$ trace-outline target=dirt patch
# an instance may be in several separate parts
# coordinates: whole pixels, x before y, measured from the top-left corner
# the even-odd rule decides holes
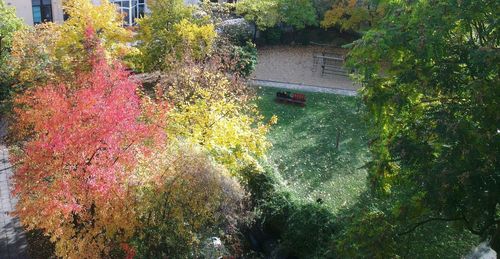
[[[359,85],[354,84],[352,80],[346,76],[334,75],[321,76],[321,66],[317,66],[314,70],[314,55],[324,52],[331,53],[335,53],[339,55],[345,55],[347,50],[339,48],[335,48],[319,46],[266,46],[258,49],[258,63],[256,69],[252,75],[252,79],[264,80],[306,85],[353,90],[358,90]]]

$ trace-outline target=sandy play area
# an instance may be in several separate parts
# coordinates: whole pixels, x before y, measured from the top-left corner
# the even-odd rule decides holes
[[[356,90],[360,87],[356,85],[347,77],[338,75],[331,75],[321,76],[321,68],[320,66],[313,72],[314,54],[325,52],[341,54],[345,54],[346,50],[342,49],[317,46],[272,46],[270,47],[262,47],[258,49],[258,63],[256,69],[252,75],[254,79],[306,85],[333,88],[338,88],[352,90]]]

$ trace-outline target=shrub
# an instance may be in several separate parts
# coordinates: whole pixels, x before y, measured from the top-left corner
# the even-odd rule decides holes
[[[331,241],[336,233],[338,228],[336,218],[329,208],[319,203],[314,204],[302,204],[294,208],[287,217],[286,229],[282,235],[282,246],[292,254],[300,258],[313,257],[322,258],[329,257],[333,257],[334,251],[330,250]]]
[[[244,211],[245,193],[238,183],[229,176],[224,168],[213,163],[201,147],[188,144],[172,145],[172,146],[150,158],[143,160],[138,168],[137,174],[139,179],[145,179],[140,190],[140,217],[141,227],[139,232],[134,239],[138,249],[138,255],[143,257],[162,258],[167,256],[175,258],[197,257],[202,255],[203,240],[218,236],[229,245],[237,240],[236,235],[237,227],[246,217]],[[239,251],[231,251],[235,254]]]
[[[262,37],[267,44],[272,45],[280,44],[281,42],[282,34],[282,30],[278,27],[274,27],[262,32]]]
[[[239,46],[244,45],[248,41],[252,40],[254,33],[254,29],[252,25],[243,18],[236,19],[232,19],[226,20],[220,23],[218,27],[218,32],[219,30],[221,36],[228,39],[232,43]]]
[[[238,46],[234,46],[234,52],[235,58],[237,62],[235,66],[235,72],[240,73],[244,78],[250,76],[255,69],[257,62],[257,50],[256,45],[249,41],[242,47]]]
[[[331,242],[339,228],[337,225],[337,219],[328,208],[319,203],[315,204],[303,204],[282,186],[278,174],[268,167],[263,170],[251,166],[246,168],[242,173],[256,209],[259,213],[259,217],[256,220],[261,226],[264,232],[280,241],[279,249],[283,253],[301,258],[314,257],[322,258],[327,257],[332,257],[335,251],[331,249]]]

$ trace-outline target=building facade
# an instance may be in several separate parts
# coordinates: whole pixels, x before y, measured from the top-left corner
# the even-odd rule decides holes
[[[23,19],[26,24],[30,25],[34,25],[47,22],[63,23],[65,16],[63,11],[62,0],[5,0],[7,5],[8,6],[15,7],[17,16]],[[135,25],[135,19],[142,16],[147,10],[145,0],[110,0],[110,2],[115,3],[118,7],[119,10],[125,14],[124,21],[124,25]],[[101,0],[91,0],[94,4],[99,5]]]
[[[47,21],[57,22],[61,22],[64,20],[64,16],[62,6],[62,0],[6,0],[7,6],[15,7],[17,16],[23,19],[26,24],[31,25],[38,24]]]

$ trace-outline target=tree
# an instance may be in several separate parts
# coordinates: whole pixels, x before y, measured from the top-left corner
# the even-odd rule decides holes
[[[24,27],[23,21],[15,15],[15,8],[10,8],[6,6],[3,0],[0,3],[0,60],[1,64],[4,64],[6,57],[10,51],[11,45],[12,47],[13,34]]]
[[[16,83],[11,89],[20,92],[29,87],[40,85],[44,85],[49,81],[57,81],[61,78],[67,78],[72,77],[72,73],[63,68],[62,63],[56,55],[57,45],[61,32],[58,25],[51,23],[45,23],[17,32],[15,35],[13,42],[11,57],[8,63],[11,68],[11,76],[16,78]]]
[[[306,26],[317,24],[317,19],[316,12],[312,3],[311,0],[244,0],[238,2],[236,6],[236,12],[247,20],[255,23],[260,30],[265,30],[274,27],[282,22],[288,25],[290,25],[298,29],[302,29]]]
[[[361,1],[355,0],[339,0],[333,5],[331,9],[325,12],[323,20],[321,22],[321,26],[324,28],[328,28],[339,25],[341,30],[351,30],[358,31],[363,30],[372,26],[384,15],[385,9],[385,2],[378,0],[365,0]]]
[[[85,50],[83,44],[83,40],[86,28],[91,25],[98,32],[97,36],[101,39],[102,45],[107,55],[115,59],[124,59],[126,55],[136,50],[128,44],[132,41],[132,32],[123,26],[123,16],[118,10],[115,4],[111,3],[107,0],[100,1],[100,5],[96,5],[90,0],[69,0],[64,2],[63,10],[67,13],[69,18],[61,25],[60,30],[61,34],[56,46],[57,52],[55,53],[65,66],[72,67],[79,62],[88,63],[84,60],[80,60]]]
[[[297,29],[302,29],[308,26],[312,26],[317,24],[317,16],[313,4],[311,0],[280,0],[280,13],[282,17],[282,20],[285,24],[290,25]]]
[[[253,102],[254,96],[250,89],[240,79],[237,73],[228,77],[227,71],[231,72],[234,67],[226,67],[230,61],[216,56],[204,63],[196,63],[188,59],[182,62],[173,70],[160,76],[160,80],[156,84],[156,94],[165,98],[173,105],[168,118],[167,135],[176,139],[180,138],[188,142],[203,146],[217,162],[222,165],[233,175],[237,175],[240,169],[250,163],[256,163],[258,158],[262,158],[265,152],[270,145],[265,136],[275,118],[268,123],[264,123]]]
[[[281,20],[279,5],[277,0],[245,0],[239,1],[236,5],[236,12],[241,15],[247,20],[253,22],[261,30],[266,30],[267,28],[271,28],[277,25]]]
[[[12,56],[8,63],[12,70],[11,75],[17,79],[16,90],[20,92],[27,88],[39,85],[44,85],[49,81],[73,81],[76,70],[89,70],[89,62],[87,53],[84,44],[85,29],[89,26],[93,27],[98,32],[96,36],[101,40],[104,53],[109,60],[119,59],[124,61],[135,52],[135,48],[129,46],[132,36],[132,32],[122,26],[122,17],[114,5],[105,0],[99,5],[95,5],[89,0],[70,0],[65,2],[64,10],[70,17],[62,24],[46,23],[18,32],[13,39]],[[131,63],[126,63],[129,67]]]
[[[152,14],[139,20],[140,29],[138,33],[138,38],[140,42],[139,47],[141,54],[140,62],[142,63],[142,70],[147,72],[172,69],[172,65],[186,55],[190,55],[197,59],[203,59],[210,51],[216,35],[214,27],[207,17],[193,18],[193,7],[186,6],[182,0],[159,0],[152,2],[149,6]]]
[[[41,229],[56,243],[56,256],[74,258],[89,258],[106,256],[123,242],[127,242],[136,227],[134,200],[131,196],[134,185],[132,176],[138,154],[148,151],[149,147],[162,143],[163,130],[157,127],[151,112],[143,112],[142,106],[150,107],[148,103],[143,103],[137,94],[137,85],[128,78],[128,74],[120,63],[108,64],[94,30],[90,27],[86,33],[84,47],[88,52],[91,70],[79,72],[73,84],[56,83],[29,89],[14,100],[15,123],[12,127],[11,133],[18,141],[18,148],[13,151],[13,162],[16,166],[14,177],[14,194],[20,198],[15,211],[25,229]]]
[[[500,113],[497,108],[499,99],[499,46],[498,21],[493,18],[500,8],[498,1],[464,1],[443,0],[439,1],[420,1],[413,3],[391,3],[384,18],[360,40],[356,42],[349,59],[351,66],[357,70],[358,78],[363,85],[361,92],[375,122],[374,134],[375,138],[372,143],[373,161],[369,164],[370,174],[369,178],[374,190],[385,195],[391,195],[402,189],[410,193],[409,204],[402,200],[394,209],[400,213],[410,209],[413,226],[409,227],[410,231],[428,222],[437,220],[455,222],[466,229],[483,237],[491,237],[493,248],[500,252],[500,161],[500,136],[498,132]]]
[[[22,20],[15,15],[15,9],[6,7],[6,6],[3,0],[0,0],[0,103],[5,99],[7,99],[10,95],[9,86],[13,80],[10,75],[10,66],[7,65],[10,55],[12,46],[13,36],[15,32],[24,29],[24,25]]]

